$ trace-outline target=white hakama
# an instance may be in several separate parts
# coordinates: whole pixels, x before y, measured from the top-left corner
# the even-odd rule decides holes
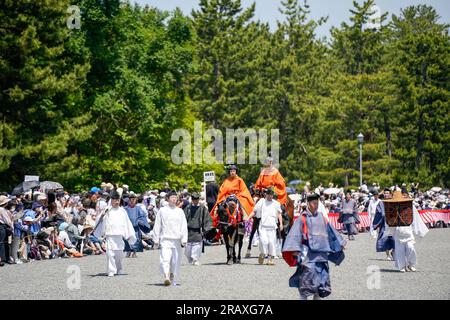
[[[274,256],[276,255],[276,251],[277,233],[276,234],[277,229],[270,228],[266,228],[261,226],[259,228],[260,239],[259,237],[260,243],[260,253],[264,254],[264,256],[270,255],[268,256]]]
[[[429,231],[425,224],[420,217],[417,210],[413,205],[413,222],[410,226],[398,227],[386,227],[385,237],[391,235],[393,236],[395,243],[394,255],[396,268],[400,270],[412,267],[416,268],[417,260],[417,256],[416,251],[414,246],[415,242],[414,234],[420,237],[424,237]]]
[[[182,209],[175,207],[166,206],[161,208],[156,217],[156,218],[153,230],[153,241],[160,244],[160,271],[165,278],[171,276],[172,280],[179,273],[181,262],[181,245],[187,243],[188,233],[186,217]]]
[[[167,276],[168,275],[173,274],[173,276],[179,275],[179,273],[181,262],[181,240],[164,240],[161,245],[160,254],[160,271],[163,276]]]
[[[417,262],[417,258],[416,251],[414,246],[415,242],[414,240],[410,241],[402,242],[399,238],[394,237],[395,243],[395,249],[394,253],[395,259],[395,265],[398,270],[402,270],[403,269],[412,267],[416,267]]]
[[[186,244],[185,253],[189,263],[196,262],[194,261],[199,261],[200,258],[202,253],[202,242],[189,242]]]
[[[277,224],[279,216],[281,213],[281,206],[279,202],[275,200],[269,201],[265,199],[260,199],[256,204],[254,209],[257,218],[261,218],[259,227],[258,231],[259,235],[260,250],[260,254],[268,255],[272,257],[275,257],[277,253]]]

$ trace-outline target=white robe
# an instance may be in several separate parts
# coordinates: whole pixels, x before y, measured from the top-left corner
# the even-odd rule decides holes
[[[254,210],[257,218],[261,218],[259,228],[260,253],[266,255],[273,256],[277,256],[276,248],[277,250],[277,233],[276,235],[278,217],[281,212],[281,207],[279,202],[275,200],[269,201],[265,199],[260,199],[255,206]]]
[[[394,239],[395,243],[395,248],[394,252],[395,258],[395,266],[400,270],[411,266],[415,267],[417,263],[417,256],[416,251],[414,246],[415,242],[414,234],[420,237],[424,237],[429,231],[425,224],[421,218],[416,208],[413,205],[413,222],[410,226],[400,227],[387,227],[388,232],[385,232],[385,236],[392,235]]]
[[[202,253],[202,246],[203,246],[202,242],[189,242],[186,244],[185,253],[189,263],[196,262],[194,261],[199,261],[200,258]]]
[[[188,235],[187,222],[186,217],[182,209],[177,207],[164,206],[160,208],[155,221],[154,227],[152,231],[152,238],[155,243],[159,243],[161,247],[160,252],[160,270],[163,276],[167,276],[172,273],[175,277],[179,273],[181,262],[181,244],[187,244]]]
[[[373,220],[375,216],[377,206],[381,200],[379,199],[376,200],[376,201],[373,199],[371,199],[369,203],[368,209],[368,213],[370,224],[370,232],[371,236],[376,236],[377,232],[377,231],[373,229]]]
[[[125,247],[123,239],[126,239],[132,246],[136,241],[135,231],[132,224],[124,208],[119,207],[117,208],[110,208],[105,214],[102,219],[98,219],[95,228],[94,235],[98,238],[105,238],[106,245],[107,267],[107,274],[115,274],[123,271],[122,263],[124,246]]]

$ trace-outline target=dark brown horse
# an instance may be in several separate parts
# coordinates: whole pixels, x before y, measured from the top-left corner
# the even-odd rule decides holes
[[[241,262],[241,251],[243,244],[243,240],[245,232],[244,219],[243,221],[244,212],[239,203],[238,199],[233,194],[217,205],[218,226],[225,242],[227,253],[227,264],[230,265]],[[236,244],[238,244],[238,251],[236,256]]]

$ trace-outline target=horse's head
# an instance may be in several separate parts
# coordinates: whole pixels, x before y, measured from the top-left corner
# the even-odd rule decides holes
[[[229,214],[232,215],[236,210],[238,204],[238,200],[236,196],[232,195],[228,197],[225,200],[218,204],[217,208],[217,212],[219,217],[220,222],[229,222]]]

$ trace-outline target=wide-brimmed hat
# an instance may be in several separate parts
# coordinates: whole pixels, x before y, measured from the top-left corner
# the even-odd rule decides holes
[[[93,229],[92,230],[95,228],[93,226],[89,224],[86,224],[83,226],[83,230]]]
[[[196,192],[194,192],[191,197],[193,200],[197,200],[200,199],[200,194]]]
[[[64,222],[60,224],[58,228],[60,230],[58,231],[63,231],[69,226],[68,223]]]
[[[39,194],[37,197],[37,201],[46,200],[47,198],[48,197],[44,194]]]
[[[38,202],[33,202],[32,207],[31,209],[34,210],[38,208],[42,208],[43,206]]]
[[[33,222],[34,220],[32,217],[28,216],[24,218],[23,221],[26,222]]]
[[[414,200],[411,198],[407,198],[403,196],[401,191],[394,191],[393,193],[393,197],[389,199],[383,200],[383,202],[411,202]]]
[[[131,190],[128,194],[128,198],[137,198],[138,196],[132,191]]]
[[[0,206],[4,205],[5,204],[6,204],[12,200],[7,197],[8,196],[1,195],[0,198]]]

